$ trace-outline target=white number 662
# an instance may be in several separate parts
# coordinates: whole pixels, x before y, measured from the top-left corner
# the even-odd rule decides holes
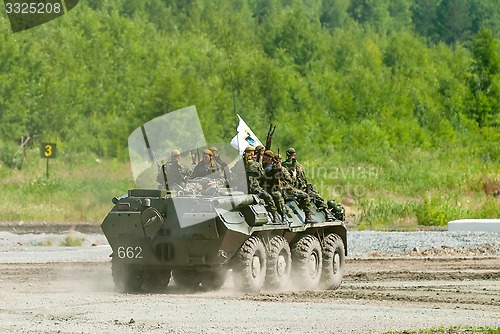
[[[122,259],[126,258],[133,259],[142,259],[142,247],[138,246],[134,247],[131,246],[127,247],[122,246],[118,247],[117,252],[118,258]]]

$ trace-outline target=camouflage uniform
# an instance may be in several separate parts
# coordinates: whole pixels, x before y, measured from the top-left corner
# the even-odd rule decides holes
[[[247,180],[249,194],[255,194],[265,201],[266,208],[272,215],[274,220],[277,221],[278,219],[277,213],[277,209],[272,196],[260,185],[260,181],[263,179],[264,175],[263,169],[259,163],[252,159],[248,159],[244,155],[245,168],[245,172]]]
[[[284,197],[288,198],[289,197],[296,198],[299,204],[299,208],[303,210],[306,216],[306,219],[311,220],[310,213],[310,201],[309,196],[306,192],[296,188],[293,186],[294,182],[292,177],[289,172],[287,168],[282,168],[283,182],[283,191]]]
[[[265,147],[261,145],[257,145],[259,146],[255,147],[255,159],[258,163],[262,165],[262,159],[264,154],[265,148]]]
[[[319,208],[326,209],[327,205],[325,201],[315,189],[308,182],[306,176],[304,167],[294,158],[291,156],[295,154],[295,149],[289,148],[287,151],[287,159],[284,163],[291,175],[293,179],[293,183],[294,187],[307,193],[311,198],[313,203]]]
[[[266,191],[273,197],[275,203],[279,214],[283,217],[284,213],[285,203],[282,195],[281,172],[282,169],[281,166],[276,166],[273,162],[274,158],[274,154],[271,150],[266,150],[264,154],[264,158],[263,165],[265,165],[263,178],[261,178],[261,184]]]

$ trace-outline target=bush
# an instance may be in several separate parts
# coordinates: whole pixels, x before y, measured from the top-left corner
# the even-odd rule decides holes
[[[60,243],[60,246],[77,247],[82,246],[85,240],[84,238],[80,238],[70,235],[68,235],[63,242]]]
[[[428,194],[424,199],[422,204],[416,206],[415,212],[418,224],[426,226],[445,226],[449,221],[465,217],[470,216],[469,210],[460,208],[455,206],[451,206],[448,202],[448,200],[442,197],[432,197]]]

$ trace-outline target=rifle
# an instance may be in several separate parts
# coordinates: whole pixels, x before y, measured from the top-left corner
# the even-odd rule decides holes
[[[141,125],[141,130],[146,147],[149,157],[150,161],[155,163],[157,167],[157,181],[160,185],[160,187],[164,185],[166,186],[167,184],[166,171],[165,173],[164,165],[160,165],[158,161],[155,153],[152,149],[149,142],[144,125]],[[160,179],[160,175],[162,176]]]
[[[273,135],[276,127],[277,126],[273,126],[273,124],[270,124],[270,127],[267,135],[265,147],[265,150],[269,150],[271,148]]]
[[[192,164],[192,168],[193,168],[197,165],[196,152],[193,148],[190,152],[191,156]]]

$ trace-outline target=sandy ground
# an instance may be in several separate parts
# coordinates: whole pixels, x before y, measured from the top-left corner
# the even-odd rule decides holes
[[[333,291],[302,291],[264,292],[257,294],[241,294],[234,291],[230,277],[220,291],[189,293],[180,292],[173,281],[164,293],[119,294],[114,292],[109,259],[109,246],[102,245],[89,250],[77,251],[66,248],[38,251],[40,247],[23,251],[21,256],[8,252],[0,255],[0,333],[380,333],[391,330],[395,331],[457,325],[500,326],[500,256],[467,256],[376,258],[347,258],[346,275],[340,289]],[[75,255],[72,261],[68,261],[68,254]]]

